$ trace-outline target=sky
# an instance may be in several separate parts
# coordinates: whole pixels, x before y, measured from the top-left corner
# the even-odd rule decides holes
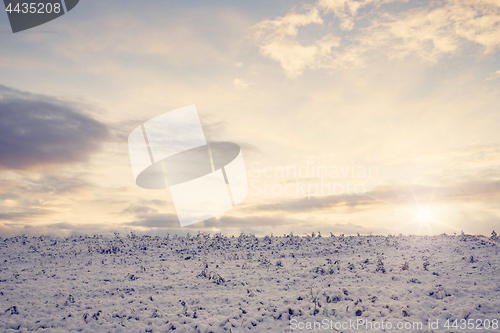
[[[317,233],[338,235],[471,233],[489,235],[500,223],[500,0],[401,1],[395,0],[239,1],[108,1],[82,0],[71,12],[43,25],[13,35],[5,11],[0,11],[0,237],[47,234],[57,236],[129,233],[156,235],[209,233],[271,235]],[[147,190],[135,185],[126,139],[133,129],[157,115],[195,103],[208,142],[228,141],[240,145],[245,165],[250,193],[241,204],[216,217],[181,229],[169,190]]]

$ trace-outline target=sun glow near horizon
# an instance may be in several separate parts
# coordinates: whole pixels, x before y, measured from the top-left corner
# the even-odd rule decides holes
[[[434,221],[433,214],[428,208],[420,208],[415,214],[415,220],[421,225],[428,225]]]

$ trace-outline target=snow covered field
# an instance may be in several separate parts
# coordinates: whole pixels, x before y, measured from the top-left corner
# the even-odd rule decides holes
[[[290,236],[256,238],[252,236],[229,237],[204,235],[166,238],[131,235],[124,237],[28,237],[0,238],[0,332],[42,331],[47,332],[231,332],[302,332],[376,332],[387,331],[418,332],[459,332],[484,330],[500,332],[500,256],[495,239],[466,236],[410,236],[306,237]]]

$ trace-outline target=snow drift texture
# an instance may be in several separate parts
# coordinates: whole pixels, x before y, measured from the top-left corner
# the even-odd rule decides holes
[[[0,238],[0,332],[42,331],[47,332],[190,332],[282,332],[293,331],[290,322],[319,322],[326,319],[340,322],[361,319],[373,322],[423,322],[423,329],[411,332],[429,332],[426,326],[429,321],[439,319],[441,332],[445,331],[442,326],[447,319],[500,319],[500,287],[499,256],[495,240],[464,235],[427,237],[420,236],[312,237],[285,236],[257,238],[253,236],[232,237],[200,235],[193,237],[139,237],[132,234],[125,237],[88,237],[54,238],[48,236]]]

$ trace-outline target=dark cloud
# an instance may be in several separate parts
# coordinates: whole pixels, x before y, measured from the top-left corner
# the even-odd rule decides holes
[[[159,211],[165,209],[170,210],[175,210],[173,203],[162,200],[154,199],[139,199],[130,204],[124,209],[120,212],[117,212],[116,215],[124,215],[128,216],[132,215],[136,218],[143,219],[148,216],[148,214],[158,214]]]
[[[122,223],[123,226],[135,227],[156,228],[178,228],[180,227],[178,218],[176,214],[160,214],[157,213],[153,214],[141,214],[137,215],[138,220],[131,222]]]
[[[218,218],[212,218],[204,221],[204,227],[235,228],[242,228],[251,226],[252,227],[263,227],[289,225],[300,223],[298,220],[283,217],[279,216],[246,216],[242,217],[228,216],[222,216]]]
[[[157,213],[157,210],[149,206],[137,205],[131,205],[121,213],[130,213],[135,215],[135,221],[122,223],[121,226],[126,227],[141,227],[151,229],[167,229],[176,231],[177,229],[184,230],[200,230],[221,229],[233,229],[244,230],[248,228],[255,228],[289,226],[297,225],[302,222],[295,219],[278,216],[247,216],[243,217],[227,216],[216,217],[181,228],[179,222],[177,215],[174,213]]]
[[[27,219],[31,219],[33,218],[47,216],[54,213],[55,212],[49,209],[35,208],[31,208],[23,211],[4,212],[0,212],[0,221],[23,221]]]
[[[57,229],[66,230],[74,230],[76,226],[72,224],[65,222],[59,222],[61,223],[56,223],[48,225],[48,227]]]
[[[311,218],[306,221],[280,215],[260,216],[250,216],[241,217],[229,216],[224,216],[210,219],[198,224],[186,227],[197,230],[220,230],[237,235],[241,232],[248,234],[264,235],[277,234],[280,232],[288,233],[293,232],[297,235],[320,231],[326,236],[331,232],[335,234],[341,234],[354,235],[358,233],[363,234],[368,234],[371,232],[386,234],[390,231],[381,227],[366,227],[351,223],[333,223],[330,221],[325,221],[320,218]]]
[[[259,211],[264,212],[283,211],[291,213],[312,211],[343,206],[349,206],[353,207],[361,205],[366,205],[378,200],[375,200],[366,196],[359,196],[355,195],[351,196],[345,195],[333,195],[329,196],[317,197],[311,196],[310,198],[306,197],[297,199],[284,199],[276,202],[251,206],[244,209],[247,211]]]
[[[106,125],[81,112],[77,106],[50,97],[19,91],[0,85],[0,168],[21,170],[48,164],[62,164],[86,161],[90,154],[98,150],[103,142],[109,138],[109,131]]]
[[[147,214],[156,213],[159,211],[158,210],[154,208],[147,205],[141,205],[133,204],[131,205],[130,205],[120,213],[118,214],[125,214],[142,215]]]
[[[457,181],[448,185],[438,186],[412,185],[398,185],[379,187],[368,193],[367,194],[371,200],[385,200],[395,204],[400,204],[420,202],[429,202],[427,201],[448,203],[453,202],[484,202],[489,198],[494,198],[500,196],[500,180],[469,180],[464,182]]]
[[[399,205],[434,202],[469,202],[473,201],[480,202],[484,202],[491,199],[497,200],[500,195],[500,180],[484,181],[477,181],[458,182],[448,186],[401,185],[381,186],[376,188],[361,195],[351,194],[335,195],[316,197],[313,196],[301,198],[285,199],[272,203],[255,205],[245,208],[245,211],[258,212],[282,212],[295,213],[308,212],[339,208],[366,208],[373,207],[377,205]]]

